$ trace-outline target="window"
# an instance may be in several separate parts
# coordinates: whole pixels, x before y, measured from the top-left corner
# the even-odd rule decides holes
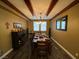
[[[60,21],[57,21],[57,29],[60,29]]]
[[[33,23],[34,27],[34,31],[39,31],[39,23],[37,22],[35,22]]]
[[[41,31],[46,31],[46,24],[47,26],[46,22],[41,22]]]
[[[67,15],[63,17],[56,20],[56,29],[59,30],[66,31],[67,29]]]
[[[43,21],[44,22],[37,21],[39,22],[33,22],[34,31],[46,31],[47,27],[47,22]]]
[[[65,29],[65,25],[66,25],[65,21],[62,21],[61,25],[61,29]]]

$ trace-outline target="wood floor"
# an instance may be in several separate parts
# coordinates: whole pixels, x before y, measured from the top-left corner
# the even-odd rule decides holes
[[[20,48],[14,51],[13,51],[8,55],[4,58],[2,59],[71,59],[63,50],[52,41],[52,47],[51,54],[47,56],[42,57],[38,57],[36,54],[37,52],[35,50],[33,54],[32,52],[30,40],[26,40],[28,41]]]

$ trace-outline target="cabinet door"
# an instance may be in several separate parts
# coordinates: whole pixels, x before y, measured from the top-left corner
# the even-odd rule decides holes
[[[13,49],[15,49],[19,48],[19,43],[18,45],[19,38],[17,32],[12,32],[12,45]]]

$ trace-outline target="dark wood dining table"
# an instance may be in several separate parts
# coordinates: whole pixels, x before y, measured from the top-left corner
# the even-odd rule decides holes
[[[36,33],[33,39],[33,42],[36,43],[39,41],[44,41],[49,40],[48,36],[44,33],[39,34],[37,33]]]
[[[45,53],[49,54],[50,52],[50,47],[51,43],[49,42],[50,40],[50,38],[48,37],[49,36],[44,33],[39,34],[41,33],[36,33],[34,36],[33,41],[32,39],[33,45],[33,50],[37,51],[39,55],[40,53],[40,55],[44,53],[43,52],[45,52],[44,56],[45,55],[47,54]],[[40,51],[44,51],[42,52]]]

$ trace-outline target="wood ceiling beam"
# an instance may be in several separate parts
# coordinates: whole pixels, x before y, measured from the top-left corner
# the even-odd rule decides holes
[[[54,19],[56,17],[62,13],[66,11],[72,7],[79,3],[79,0],[76,0],[74,1],[61,11],[55,15],[55,16],[50,19],[50,21]]]
[[[24,0],[25,2],[25,3],[29,9],[32,15],[34,15],[34,11],[31,3],[30,0]]]
[[[46,15],[48,16],[49,14],[52,10],[56,4],[58,0],[52,0],[47,11]]]
[[[31,21],[31,19],[30,19],[25,15],[17,8],[11,3],[7,0],[0,0],[3,2],[13,9],[17,12],[19,13],[27,19]]]

